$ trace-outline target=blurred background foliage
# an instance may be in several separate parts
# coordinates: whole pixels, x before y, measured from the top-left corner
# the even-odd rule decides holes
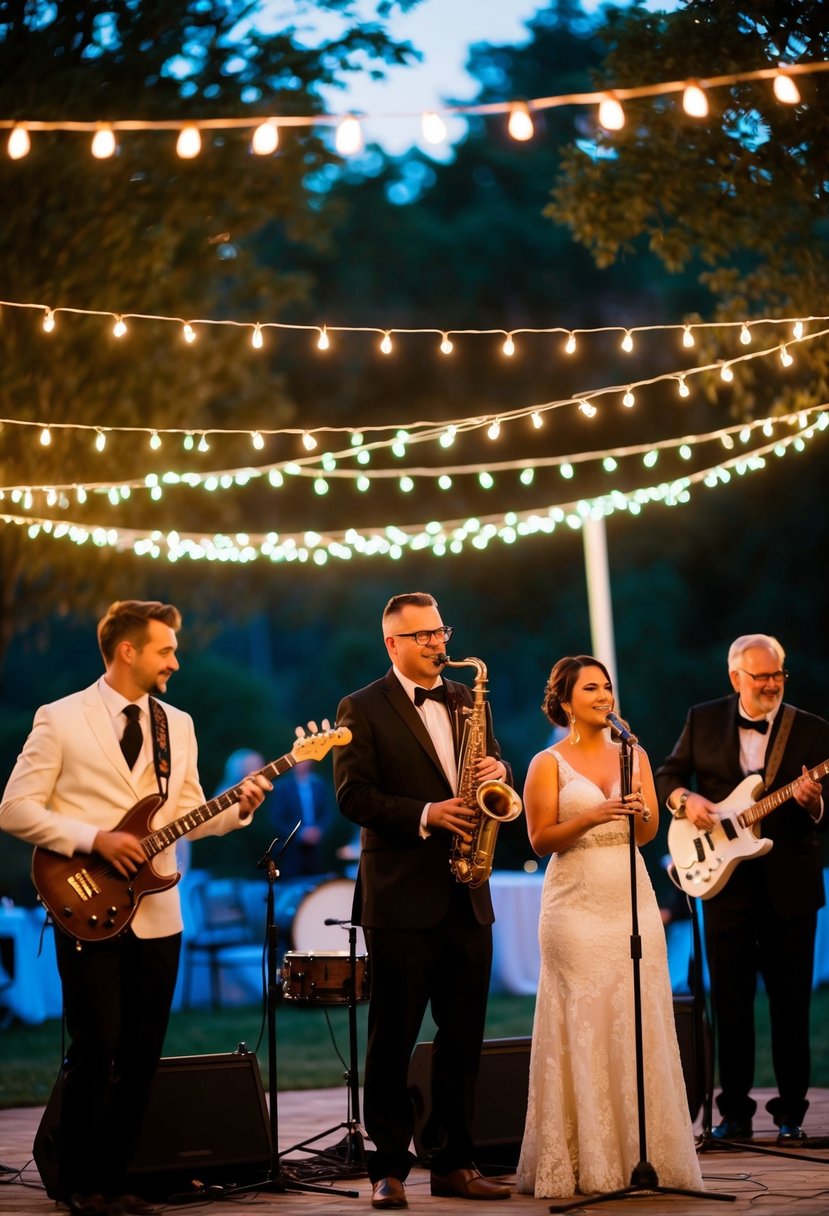
[[[825,74],[804,81],[804,106],[783,110],[758,86],[719,93],[711,122],[693,128],[666,104],[638,103],[612,143],[583,108],[565,106],[538,114],[533,141],[515,144],[492,119],[474,119],[449,163],[372,149],[352,164],[340,161],[321,128],[288,128],[274,157],[248,156],[246,133],[208,135],[196,161],[179,162],[167,135],[130,134],[112,161],[93,162],[81,137],[38,133],[24,162],[0,157],[2,298],[68,307],[307,324],[453,329],[631,326],[721,318],[821,315],[826,283]],[[205,792],[212,795],[230,751],[251,746],[271,760],[291,749],[295,726],[335,715],[340,696],[386,670],[379,618],[387,597],[402,590],[430,589],[456,631],[452,657],[478,656],[487,662],[497,733],[520,792],[529,758],[549,741],[549,727],[538,706],[554,659],[592,648],[581,533],[569,529],[441,559],[425,554],[313,564],[163,562],[58,541],[0,525],[0,776],[11,769],[37,706],[98,678],[95,624],[112,598],[172,599],[184,610],[180,669],[169,697],[195,716]],[[269,330],[259,353],[235,329],[214,327],[185,349],[177,327],[135,322],[122,345],[103,335],[100,319],[63,316],[47,339],[37,313],[4,307],[0,320],[2,419],[186,429],[354,427],[477,415],[630,381],[630,364],[614,339],[582,339],[573,358],[562,356],[563,337],[518,336],[516,358],[504,359],[494,338],[457,339],[451,360],[438,354],[436,334],[397,339],[393,358],[378,354],[376,335],[336,335],[322,358],[308,335]],[[825,459],[821,440],[671,509],[657,504],[606,520],[620,705],[656,764],[677,737],[688,705],[729,692],[724,660],[732,637],[755,629],[776,634],[788,650],[789,700],[826,713]],[[196,117],[322,111],[319,88],[371,65],[411,61],[415,50],[387,35],[387,3],[361,23],[341,0],[304,6],[344,13],[344,33],[310,48],[291,27],[265,38],[249,22],[256,4],[181,1],[0,4],[0,112],[5,118]],[[483,102],[525,97],[826,59],[828,36],[817,6],[691,3],[657,16],[635,4],[587,15],[571,0],[540,5],[525,47],[474,46],[469,59]],[[458,478],[449,497],[422,480],[408,503],[388,481],[361,497],[336,484],[323,502],[301,478],[276,491],[256,483],[228,494],[170,490],[158,504],[138,497],[117,510],[94,496],[68,510],[75,519],[223,532],[354,526],[516,510],[606,490],[613,478],[584,464],[570,487],[553,471],[538,475],[531,491],[505,476],[488,495],[471,479]],[[792,375],[763,360],[727,388],[717,380],[679,404],[673,386],[648,392],[631,412],[611,405],[593,423],[562,409],[532,439],[534,455],[560,455],[702,431],[825,401],[825,344],[799,348]],[[180,466],[221,469],[253,461],[248,439],[212,436],[210,454],[151,452],[142,441],[113,434],[97,454],[87,433],[57,432],[49,450],[36,443],[37,429],[4,425],[0,437],[0,486],[105,481]],[[0,893],[29,903],[28,848],[4,836],[0,860]],[[243,870],[257,861],[242,833],[193,858],[216,869]],[[656,333],[637,343],[638,377],[675,367],[677,346]],[[531,856],[522,819],[500,829],[498,865],[518,868]],[[503,431],[496,459],[519,459],[529,440],[523,423]],[[469,435],[457,462],[493,459],[490,441]],[[653,480],[679,476],[679,457],[667,454]],[[693,359],[725,358],[712,333]],[[292,448],[280,437],[257,460],[283,459]],[[663,835],[647,856],[658,884]]]

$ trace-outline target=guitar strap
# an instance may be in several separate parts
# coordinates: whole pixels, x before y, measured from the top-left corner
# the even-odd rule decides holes
[[[764,787],[768,791],[773,782],[779,767],[791,727],[795,713],[794,707],[784,703],[782,710],[780,726],[772,748],[771,754],[766,765],[763,779]]]
[[[163,801],[167,800],[171,768],[171,758],[168,725],[166,714],[161,704],[154,697],[149,697],[150,716],[152,736],[154,766],[159,793]]]

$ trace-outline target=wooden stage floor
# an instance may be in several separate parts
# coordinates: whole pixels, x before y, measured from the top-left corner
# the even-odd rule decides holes
[[[674,1216],[721,1212],[741,1216],[750,1212],[776,1215],[790,1208],[794,1216],[825,1216],[829,1211],[829,1089],[811,1090],[811,1107],[803,1127],[814,1144],[784,1152],[776,1149],[773,1124],[763,1108],[769,1091],[755,1091],[759,1106],[754,1125],[754,1147],[708,1150],[699,1154],[707,1191],[735,1197],[729,1201],[646,1192],[591,1205],[589,1199],[579,1200],[579,1210],[638,1213],[670,1213]],[[278,1111],[281,1180],[286,1187],[233,1194],[229,1188],[214,1195],[190,1197],[186,1203],[167,1203],[163,1211],[203,1212],[209,1208],[218,1216],[235,1211],[273,1216],[370,1210],[371,1187],[365,1175],[313,1182],[318,1190],[301,1189],[312,1181],[306,1175],[289,1182],[289,1161],[320,1161],[293,1148],[347,1118],[346,1090],[338,1089],[280,1092]],[[67,1211],[48,1198],[32,1158],[32,1142],[42,1114],[42,1107],[0,1111],[0,1165],[17,1173],[0,1173],[0,1213],[18,1216],[48,1216]],[[428,1172],[414,1169],[407,1183],[409,1210],[440,1216],[471,1210],[492,1210],[492,1203],[436,1198],[430,1196]],[[497,1212],[546,1213],[556,1201],[515,1194]],[[341,1142],[342,1129],[314,1142],[315,1149]],[[514,1176],[507,1174],[502,1179],[509,1184]]]

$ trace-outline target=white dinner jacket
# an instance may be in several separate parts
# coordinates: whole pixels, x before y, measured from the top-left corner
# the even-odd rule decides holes
[[[159,791],[152,762],[141,771],[130,772],[125,761],[107,708],[96,685],[39,708],[29,736],[11,774],[0,805],[0,828],[24,840],[66,856],[91,852],[97,830],[114,830],[138,799]],[[164,703],[169,732],[171,767],[168,797],[151,822],[151,830],[173,820],[206,801],[198,776],[196,736],[191,715]],[[158,937],[180,932],[182,921],[178,888],[143,897],[130,926],[139,937]],[[252,821],[240,819],[238,803],[189,833],[190,837],[222,835]],[[155,856],[153,864],[160,873],[176,872],[174,844]]]

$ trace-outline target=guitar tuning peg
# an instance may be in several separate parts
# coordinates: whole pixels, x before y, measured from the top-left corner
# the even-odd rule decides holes
[[[297,726],[295,729],[295,734],[298,739],[301,739],[305,737],[305,728],[301,726]]]
[[[330,730],[330,722],[326,717],[322,721],[322,728],[325,732]]]
[[[318,733],[318,730],[316,722],[309,720],[308,725],[309,730],[314,734]]]

